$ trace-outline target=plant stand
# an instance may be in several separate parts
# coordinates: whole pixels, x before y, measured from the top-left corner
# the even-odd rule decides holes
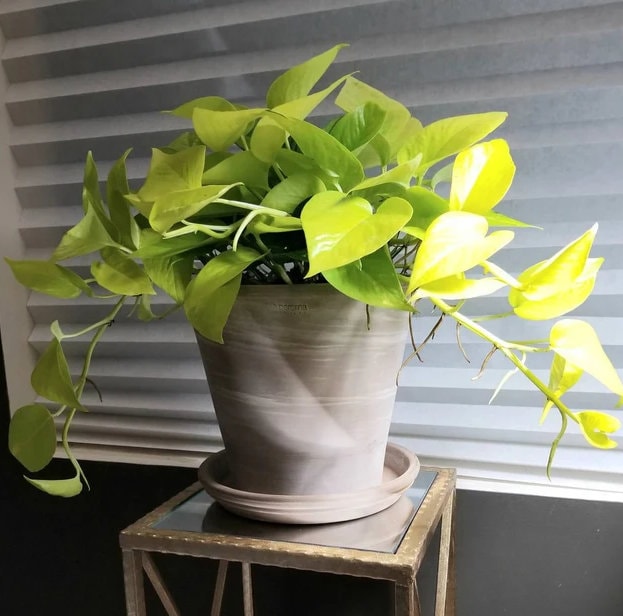
[[[127,616],[145,616],[144,574],[149,578],[169,616],[182,616],[150,553],[166,553],[216,559],[219,563],[210,616],[219,616],[229,563],[240,562],[242,566],[244,616],[254,616],[251,564],[256,564],[392,581],[395,587],[395,616],[421,616],[416,576],[437,527],[441,525],[435,616],[455,616],[454,519],[456,475],[454,470],[423,468],[415,482],[409,498],[405,496],[386,511],[358,520],[336,524],[297,526],[270,524],[246,520],[223,510],[195,483],[122,532],[119,537],[123,555]]]

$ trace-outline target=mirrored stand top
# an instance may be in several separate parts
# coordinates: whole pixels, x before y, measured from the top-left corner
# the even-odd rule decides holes
[[[152,529],[164,531],[183,531],[189,533],[209,533],[223,535],[230,535],[247,538],[310,544],[322,546],[390,553],[395,553],[410,524],[422,503],[437,475],[436,471],[421,469],[412,487],[391,507],[378,513],[354,521],[314,525],[284,525],[250,520],[229,512],[223,508],[201,489],[182,502],[150,525]]]

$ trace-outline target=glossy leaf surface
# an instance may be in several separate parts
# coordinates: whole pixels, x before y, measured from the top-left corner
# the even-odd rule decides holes
[[[515,173],[515,165],[513,161],[506,141],[498,139],[484,143],[479,143],[459,153],[454,161],[449,202],[450,210],[459,210],[482,214],[486,214],[501,201],[510,187]]]
[[[408,290],[410,292],[428,283],[464,272],[484,261],[512,240],[514,234],[509,231],[496,231],[487,236],[488,224],[482,216],[464,212],[448,212],[438,217],[428,228],[416,255]]]
[[[291,213],[305,200],[317,193],[325,191],[325,187],[321,180],[316,176],[310,173],[295,173],[279,183],[266,194],[260,205]]]
[[[329,191],[313,196],[303,209],[301,215],[308,251],[310,265],[308,277],[328,269],[334,269],[355,261],[377,250],[387,243],[402,227],[412,214],[411,206],[404,199],[393,197],[383,202],[375,213],[367,200],[357,197],[348,197],[336,191]]]
[[[69,269],[49,261],[27,260],[21,261],[5,259],[11,268],[14,276],[19,283],[38,292],[61,298],[74,298],[80,295],[82,291],[88,289],[87,285],[79,276]]]
[[[619,430],[621,426],[621,422],[616,418],[611,415],[602,412],[591,410],[587,410],[576,413],[583,434],[589,443],[595,447],[602,449],[611,449],[617,446],[617,443],[608,436],[610,434]]]
[[[193,127],[202,142],[215,152],[225,151],[235,143],[246,131],[249,124],[265,114],[265,109],[246,109],[230,111],[214,111],[207,109],[196,108],[193,112]]]

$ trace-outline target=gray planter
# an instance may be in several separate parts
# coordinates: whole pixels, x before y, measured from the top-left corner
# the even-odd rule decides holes
[[[365,305],[347,298],[328,285],[243,286],[224,332],[225,344],[219,345],[197,336],[224,443],[229,474],[228,485],[250,493],[293,495],[341,494],[373,488],[382,482],[387,440],[396,391],[396,376],[404,354],[407,314],[399,311],[369,308],[369,329]]]

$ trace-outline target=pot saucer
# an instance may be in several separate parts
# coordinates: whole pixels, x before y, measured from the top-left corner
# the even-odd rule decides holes
[[[209,456],[199,467],[199,479],[207,493],[229,511],[248,518],[264,521],[287,524],[317,524],[338,522],[360,518],[383,510],[394,504],[407,489],[411,486],[419,471],[420,465],[416,456],[404,448],[395,444],[389,443],[386,450],[383,477],[380,485],[347,493],[320,495],[288,495],[255,493],[237,489],[228,485],[228,470],[224,450]]]

